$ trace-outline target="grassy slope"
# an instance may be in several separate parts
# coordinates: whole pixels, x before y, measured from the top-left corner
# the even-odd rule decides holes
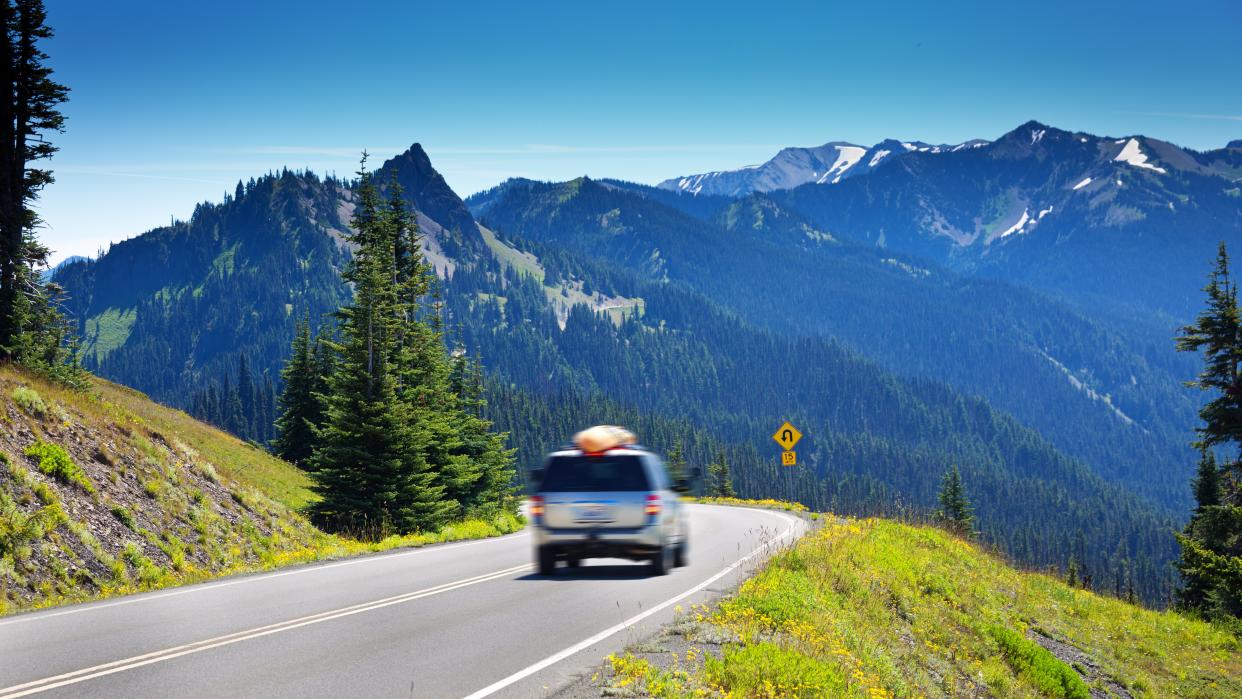
[[[716,610],[696,612],[718,638],[732,639],[717,657],[694,648],[664,669],[632,655],[611,659],[617,685],[654,696],[848,696],[852,697],[983,696],[1020,697],[1053,696],[1216,697],[1242,696],[1242,655],[1238,638],[1221,629],[1171,612],[1156,612],[1071,587],[1045,575],[1018,571],[978,547],[933,528],[904,525],[885,520],[838,520],[829,516],[822,528],[779,556]]]
[[[81,394],[47,382],[11,366],[0,366],[0,613],[182,584],[223,575],[398,547],[507,533],[523,526],[513,516],[455,524],[441,531],[364,544],[321,533],[296,512],[313,498],[306,475],[289,464],[177,411],[154,403],[134,390],[96,379],[92,390]],[[66,460],[41,459],[35,451],[63,455]]]

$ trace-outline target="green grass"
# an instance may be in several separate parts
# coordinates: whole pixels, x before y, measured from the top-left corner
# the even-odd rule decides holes
[[[38,460],[37,466],[40,472],[64,483],[78,486],[89,493],[94,493],[96,489],[82,469],[74,463],[67,452],[58,445],[38,440],[24,450],[26,456],[33,457]]]
[[[110,509],[111,514],[119,521],[127,527],[132,530],[136,528],[134,517],[127,507],[119,505],[113,505]]]
[[[124,345],[130,334],[136,319],[136,309],[132,308],[126,309],[108,308],[101,313],[86,320],[82,351],[84,355],[93,355],[96,360],[101,360],[113,351]]]
[[[988,630],[999,646],[1001,653],[1011,668],[1028,680],[1046,696],[1062,699],[1090,699],[1090,691],[1076,671],[1043,647],[1011,629],[1001,626],[994,626]]]
[[[256,489],[284,506],[299,511],[316,498],[310,490],[311,481],[303,471],[230,435],[198,421],[183,412],[157,404],[138,391],[95,378],[92,384],[99,402],[103,403],[110,418],[139,430],[145,428],[167,437],[174,447],[211,481],[223,477]],[[91,401],[90,397],[80,397],[78,401]]]
[[[221,278],[226,278],[232,275],[234,271],[236,253],[240,246],[240,241],[220,253],[212,262],[212,273]]]
[[[16,386],[11,393],[11,397],[22,411],[32,416],[41,418],[47,413],[47,406],[38,392],[26,386]]]
[[[825,515],[822,528],[776,556],[760,572],[714,610],[697,612],[697,619],[721,627],[724,637],[741,639],[695,667],[671,672],[623,658],[624,680],[640,694],[648,681],[658,684],[663,696],[742,696],[943,697],[950,696],[1059,697],[1086,698],[1093,689],[1105,695],[1123,690],[1136,697],[1242,697],[1242,643],[1225,629],[1170,611],[1154,611],[1069,586],[1047,575],[1018,571],[978,546],[939,530],[877,519],[845,520]],[[1075,651],[1061,660],[1037,641],[1048,637]]]
[[[521,251],[510,245],[498,239],[495,233],[485,227],[480,226],[480,231],[487,245],[503,266],[512,267],[520,273],[530,275],[542,283],[545,276],[544,270],[537,257],[530,253]]]

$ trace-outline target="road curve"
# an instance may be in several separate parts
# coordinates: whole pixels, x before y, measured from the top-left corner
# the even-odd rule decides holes
[[[788,544],[804,530],[803,521],[784,512],[693,504],[689,509],[691,529],[690,565],[661,577],[649,576],[645,566],[617,560],[591,560],[578,571],[545,578],[531,571],[530,533],[390,553],[225,580],[0,619],[0,699],[24,696],[229,697],[365,696],[370,697],[538,697],[550,693],[672,617],[675,606],[702,601],[734,586],[777,547]]]

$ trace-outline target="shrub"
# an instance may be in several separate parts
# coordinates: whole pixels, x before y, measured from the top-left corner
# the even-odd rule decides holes
[[[753,646],[733,647],[725,648],[722,660],[709,655],[704,658],[706,675],[712,683],[727,690],[734,696],[766,696],[815,698],[848,695],[847,685],[841,672],[833,666],[768,642],[763,642]]]
[[[143,554],[137,544],[129,541],[120,556],[131,565],[137,573],[138,583],[145,588],[158,584],[164,575],[164,571]]]
[[[51,402],[48,407],[48,411],[56,420],[64,425],[70,424],[72,420],[71,416],[65,409],[55,402]]]
[[[1001,626],[994,626],[989,629],[990,635],[996,640],[1005,659],[1016,672],[1029,680],[1046,696],[1068,699],[1090,699],[1090,690],[1074,670],[1043,647],[1008,628]]]
[[[58,445],[47,443],[40,440],[28,447],[25,451],[26,456],[38,458],[38,469],[43,473],[65,483],[79,486],[88,493],[95,493],[95,488],[83,470],[73,462],[66,451]]]
[[[28,387],[22,386],[18,386],[12,390],[11,396],[15,403],[26,413],[39,418],[43,417],[47,411],[47,406],[37,391]]]
[[[4,492],[0,490],[0,558],[12,555],[27,544],[42,539],[45,535],[68,521],[66,516],[58,504],[50,505],[30,514],[23,513]]]
[[[135,521],[131,512],[126,507],[119,505],[114,505],[109,509],[115,518],[128,528],[132,530],[135,528]]]

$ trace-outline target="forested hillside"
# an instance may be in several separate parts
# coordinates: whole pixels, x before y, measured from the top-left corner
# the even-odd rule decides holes
[[[1164,559],[1172,550],[1167,534],[1173,519],[1141,499],[1105,481],[1008,416],[936,382],[904,382],[827,339],[784,337],[748,324],[683,286],[646,281],[613,270],[594,292],[611,298],[642,298],[642,311],[617,319],[576,305],[562,326],[547,300],[596,266],[563,251],[556,255],[536,246],[552,264],[558,283],[550,287],[499,262],[455,275],[446,288],[450,317],[468,346],[480,349],[494,375],[510,380],[511,386],[495,385],[489,393],[490,413],[501,427],[519,436],[520,455],[529,466],[583,422],[610,421],[636,426],[647,442],[664,451],[683,441],[692,463],[706,467],[724,449],[740,493],[752,497],[788,497],[816,507],[859,513],[894,513],[932,508],[941,475],[950,464],[960,464],[978,506],[985,537],[1031,565],[1060,565],[1075,553],[1105,581],[1138,567],[1149,597],[1162,595]],[[788,417],[807,435],[798,447],[803,466],[788,470],[777,465],[777,450],[767,435]]]
[[[82,340],[82,363],[88,370],[130,385],[174,406],[198,409],[235,433],[260,440],[270,438],[271,396],[298,319],[308,314],[320,320],[350,297],[338,274],[348,256],[343,240],[352,195],[342,182],[287,170],[242,183],[220,203],[198,205],[192,219],[113,245],[102,259],[66,265],[55,278],[68,292],[67,311],[77,324]]]
[[[787,335],[829,335],[902,377],[942,380],[967,393],[978,394],[1040,432],[1063,451],[1090,464],[1100,474],[1180,510],[1190,501],[1185,484],[1192,467],[1183,457],[1195,406],[1180,381],[1193,372],[1193,364],[1171,351],[1172,326],[1165,333],[1093,319],[1067,305],[1004,282],[968,278],[907,256],[841,242],[760,197],[734,202],[716,197],[720,209],[685,212],[693,198],[660,190],[581,179],[566,183],[513,182],[468,200],[485,225],[511,237],[561,246],[631,270],[642,277],[682,281],[751,322]]]
[[[795,497],[815,507],[862,514],[929,509],[944,469],[957,463],[977,504],[984,536],[1030,565],[1064,565],[1074,556],[1104,581],[1134,573],[1145,599],[1163,601],[1171,581],[1173,506],[1185,500],[1186,466],[1170,457],[1193,408],[1173,378],[1177,365],[1153,340],[1123,334],[1042,297],[1001,283],[975,281],[902,257],[845,244],[764,198],[686,211],[634,186],[583,180],[557,185],[521,181],[470,201],[486,226],[478,226],[417,146],[377,170],[375,183],[399,182],[418,215],[424,253],[441,278],[442,317],[450,344],[481,358],[488,374],[487,416],[507,431],[527,467],[585,423],[609,421],[631,425],[657,449],[683,444],[694,466],[724,460],[744,495]],[[59,274],[83,333],[88,366],[259,441],[267,439],[269,399],[300,318],[322,326],[347,292],[337,275],[350,254],[342,236],[356,201],[351,184],[288,171],[244,184],[221,204],[200,206],[196,217],[118,245],[98,260],[70,265]],[[805,432],[798,469],[779,469],[768,434],[787,417]],[[156,269],[151,278],[130,284],[134,269]]]

